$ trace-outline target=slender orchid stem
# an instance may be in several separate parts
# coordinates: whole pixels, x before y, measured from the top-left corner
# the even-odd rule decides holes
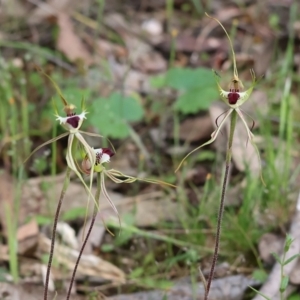
[[[217,226],[215,242],[214,252],[210,271],[207,283],[207,287],[205,292],[205,296],[204,300],[208,300],[208,297],[212,281],[214,276],[215,268],[218,256],[220,243],[221,228],[224,210],[225,199],[227,184],[229,176],[229,171],[231,162],[232,154],[232,148],[234,133],[235,128],[237,119],[237,113],[234,109],[231,115],[230,129],[226,159],[225,172],[222,187],[221,197],[220,202],[218,214]]]
[[[44,295],[44,300],[47,300],[48,296],[48,290],[50,274],[52,263],[54,251],[56,237],[56,233],[57,225],[61,207],[63,202],[64,197],[68,187],[70,180],[71,169],[67,167],[67,170],[65,178],[63,184],[63,186],[60,197],[55,214],[55,215],[52,232],[51,242],[50,251],[47,269],[45,282]]]
[[[69,300],[71,295],[72,287],[75,280],[75,277],[80,260],[90,235],[95,222],[98,211],[98,208],[96,204],[94,206],[93,215],[90,226],[89,226],[87,234],[84,240],[78,256],[74,267],[70,283],[67,295],[66,300]],[[95,199],[96,200],[100,198],[101,188],[101,172],[97,173],[97,188],[96,192]]]

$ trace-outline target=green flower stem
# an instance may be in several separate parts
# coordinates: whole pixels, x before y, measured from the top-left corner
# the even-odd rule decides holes
[[[208,297],[211,285],[214,275],[215,268],[218,256],[220,244],[220,240],[222,220],[224,211],[225,198],[227,185],[229,176],[229,171],[231,162],[232,154],[232,148],[235,126],[236,128],[237,114],[236,110],[233,110],[231,117],[230,129],[226,159],[225,172],[223,181],[222,190],[219,209],[218,214],[217,227],[216,234],[214,251],[212,263],[207,283],[207,286],[204,300],[208,300]]]
[[[98,207],[95,203],[94,205],[93,216],[91,220],[91,223],[89,227],[88,231],[81,248],[77,259],[74,267],[70,283],[67,295],[66,300],[69,300],[71,295],[72,287],[75,280],[75,277],[79,263],[85,247],[90,235],[95,222],[98,211]],[[97,172],[97,188],[96,192],[95,199],[96,200],[100,198],[101,188],[101,172]]]
[[[44,300],[47,300],[48,296],[48,290],[50,274],[53,257],[55,244],[56,232],[57,225],[61,207],[64,198],[68,187],[70,182],[70,178],[71,170],[68,166],[64,181],[63,186],[60,197],[57,207],[53,226],[50,250],[48,263],[46,275],[44,293]]]

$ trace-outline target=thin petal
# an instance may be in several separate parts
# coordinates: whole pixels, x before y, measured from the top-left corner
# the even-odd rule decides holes
[[[33,150],[29,156],[25,159],[24,163],[27,162],[27,161],[33,154],[46,145],[50,144],[70,134],[68,133],[70,132],[65,132],[67,133],[64,133],[44,143]]]
[[[108,201],[112,208],[116,214],[118,218],[120,227],[121,227],[121,222],[119,214],[117,209],[115,205],[111,199],[107,191],[105,185],[104,173],[105,175],[104,171],[102,174],[101,172],[101,188],[104,195]]]
[[[104,137],[100,135],[95,133],[91,133],[79,130],[77,131],[81,133],[81,134],[85,134],[89,136],[95,137],[99,137],[102,138]],[[116,153],[116,151],[112,143],[109,139],[106,138],[106,139],[109,143],[114,152]]]
[[[90,147],[83,137],[78,131],[77,133],[75,133],[76,138],[77,138],[84,148],[84,149],[87,154],[89,160],[92,166],[94,166],[96,161],[96,158],[94,149]],[[92,195],[91,191],[92,189],[93,178],[94,172],[94,168],[92,167],[91,169],[90,174],[89,191],[89,195]],[[93,195],[93,197],[92,197],[96,205],[98,205],[95,200]],[[89,198],[88,196],[88,200],[89,202]]]
[[[81,134],[85,134],[89,136],[95,137],[99,137],[103,138],[103,136],[99,135],[99,134],[87,132],[80,130],[77,131],[81,133]]]
[[[150,183],[168,186],[172,187],[176,187],[175,185],[162,181],[154,179],[142,178],[134,177],[124,174],[123,173],[119,171],[114,169],[110,169],[105,171],[106,175],[115,182],[118,183],[131,183],[136,181],[140,181]],[[124,179],[120,179],[117,177],[126,178]]]
[[[211,135],[211,139],[205,143],[198,147],[193,150],[184,157],[175,171],[176,173],[182,165],[185,160],[193,153],[201,148],[214,142],[218,135],[225,122],[228,118],[232,112],[233,110],[234,109],[230,109],[226,114],[224,118],[221,122],[219,126]]]
[[[216,71],[214,70],[212,70],[214,75],[218,90],[222,101],[226,103],[228,106],[228,94],[229,92],[224,91],[221,87],[219,83],[220,81],[220,77]]]
[[[94,196],[91,191],[91,187],[92,177],[93,173],[91,173],[90,178],[90,187],[88,187],[83,178],[81,174],[78,170],[76,166],[75,162],[73,158],[72,151],[73,142],[75,134],[70,134],[69,136],[69,140],[68,145],[67,154],[66,158],[68,166],[73,170],[85,188],[88,194],[88,203],[91,197],[98,209],[99,207],[99,206],[94,197]]]

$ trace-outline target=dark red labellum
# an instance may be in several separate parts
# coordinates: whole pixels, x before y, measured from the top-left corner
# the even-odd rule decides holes
[[[80,118],[76,115],[75,115],[71,117],[68,117],[66,122],[72,126],[72,127],[76,129],[76,127],[77,129],[79,124]]]
[[[111,149],[107,148],[102,148],[103,154],[107,154],[111,157],[115,155],[115,154]]]
[[[229,104],[233,105],[237,103],[238,99],[240,98],[239,91],[238,89],[230,89],[230,93],[228,95]]]
[[[97,153],[96,156],[96,160],[95,164],[98,165],[100,162],[103,154],[106,154],[110,156],[108,157],[111,157],[115,155],[115,154],[111,149],[107,148],[102,148],[102,152],[101,153]]]

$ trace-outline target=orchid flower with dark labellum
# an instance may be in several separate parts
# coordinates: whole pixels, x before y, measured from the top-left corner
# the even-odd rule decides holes
[[[174,185],[162,181],[150,179],[141,179],[123,174],[123,173],[117,170],[111,169],[106,169],[105,165],[110,162],[111,157],[113,157],[116,153],[109,148],[100,148],[96,149],[93,149],[93,160],[90,160],[90,156],[84,152],[83,158],[80,169],[85,174],[89,175],[93,172],[97,172],[97,189],[95,199],[100,199],[100,193],[102,192],[116,214],[118,218],[120,227],[121,227],[121,221],[117,209],[109,195],[106,189],[105,184],[105,176],[109,177],[113,181],[116,183],[131,183],[137,181],[137,180],[146,182],[175,187]],[[80,259],[90,235],[95,222],[98,211],[99,206],[94,205],[94,209],[92,218],[81,248],[71,277],[71,280],[67,294],[67,300],[71,298],[71,292]],[[105,226],[108,231],[113,235],[106,226]]]
[[[99,148],[97,149],[93,149],[94,153],[94,159],[95,160],[91,161],[88,155],[85,155],[81,165],[82,170],[85,174],[90,175],[92,171],[97,172],[95,173],[100,173],[101,190],[115,212],[119,217],[117,209],[110,197],[106,189],[105,184],[105,176],[106,176],[116,183],[132,183],[136,181],[140,181],[157,184],[168,186],[175,187],[174,185],[159,180],[143,178],[143,179],[127,175],[117,170],[113,169],[106,169],[105,164],[110,162],[111,157],[116,154],[109,148]]]
[[[65,117],[60,116],[55,107],[55,113],[56,119],[68,132],[62,134],[44,143],[35,149],[30,155],[30,156],[43,147],[64,137],[68,136],[68,141],[66,157],[67,164],[70,169],[75,173],[82,183],[87,191],[89,196],[95,201],[94,197],[91,192],[92,183],[93,179],[93,171],[91,172],[89,186],[85,182],[78,168],[77,163],[75,159],[75,153],[77,149],[78,144],[82,146],[90,161],[94,164],[95,162],[95,158],[93,148],[89,146],[89,145],[84,138],[83,135],[84,134],[91,136],[95,136],[102,137],[99,135],[90,133],[79,130],[84,120],[86,119],[87,112],[84,108],[84,104],[82,100],[82,112],[78,115],[74,112],[75,106],[71,104],[67,104],[64,108],[66,115]]]
[[[226,30],[219,20],[206,14],[210,18],[216,21],[223,29],[229,41],[230,47],[232,53],[233,69],[233,76],[229,86],[229,90],[222,89],[219,82],[220,78],[214,70],[213,70],[221,100],[230,108],[220,116],[225,115],[219,125],[217,122],[220,115],[216,121],[217,128],[211,135],[211,139],[190,152],[182,160],[175,172],[179,169],[185,160],[194,152],[205,146],[214,142],[225,123],[230,118],[230,128],[228,138],[228,144],[226,153],[225,170],[221,191],[220,203],[219,205],[214,249],[211,266],[207,282],[203,276],[201,276],[205,289],[205,293],[204,300],[208,300],[210,290],[213,279],[219,251],[220,243],[222,222],[225,204],[225,198],[229,175],[230,164],[231,166],[233,141],[237,119],[239,116],[245,126],[248,137],[257,154],[261,166],[259,151],[254,142],[254,137],[248,125],[240,108],[249,98],[257,82],[257,80],[253,70],[250,70],[252,79],[252,83],[249,89],[243,92],[243,84],[239,78],[236,63],[235,54],[231,40]],[[261,177],[263,184],[264,182],[262,176],[262,171],[261,173]]]
[[[81,107],[81,113],[77,115],[74,111],[76,107],[72,104],[69,104],[62,94],[61,90],[51,78],[41,70],[40,70],[52,83],[59,95],[63,104],[65,116],[60,116],[54,103],[54,107],[56,120],[68,131],[46,142],[38,147],[31,153],[29,157],[44,146],[62,138],[68,136],[68,142],[66,154],[66,159],[68,167],[66,173],[56,211],[53,224],[50,250],[47,269],[45,279],[44,300],[48,300],[48,289],[50,277],[50,272],[54,253],[56,232],[57,224],[62,204],[69,184],[72,170],[76,174],[85,188],[88,194],[88,202],[91,197],[94,201],[95,205],[98,209],[98,205],[92,193],[91,192],[93,180],[93,168],[91,171],[90,176],[89,187],[85,182],[80,171],[81,171],[76,160],[77,151],[79,146],[84,149],[87,156],[91,162],[91,165],[95,163],[96,159],[94,151],[84,139],[83,134],[100,137],[99,135],[86,132],[80,130],[84,120],[86,119],[87,112],[84,105],[84,101],[82,98]]]
[[[256,152],[261,166],[261,161],[259,151],[254,141],[254,136],[249,127],[241,109],[240,108],[249,98],[254,88],[257,83],[257,79],[253,69],[250,70],[252,81],[250,88],[245,91],[243,91],[244,88],[242,83],[238,76],[238,71],[237,71],[235,55],[232,43],[230,38],[226,30],[220,22],[216,19],[206,14],[209,17],[213,19],[218,22],[225,32],[227,36],[229,41],[233,59],[233,77],[229,86],[229,90],[224,90],[220,85],[220,76],[213,70],[214,75],[221,100],[229,107],[229,110],[224,113],[224,116],[220,124],[217,124],[217,128],[211,135],[211,139],[190,152],[184,157],[175,171],[176,173],[184,162],[191,154],[195,152],[201,148],[210,144],[214,142],[225,123],[234,111],[240,118],[245,126],[249,141],[250,141]],[[264,183],[262,176],[261,177],[261,178]]]

